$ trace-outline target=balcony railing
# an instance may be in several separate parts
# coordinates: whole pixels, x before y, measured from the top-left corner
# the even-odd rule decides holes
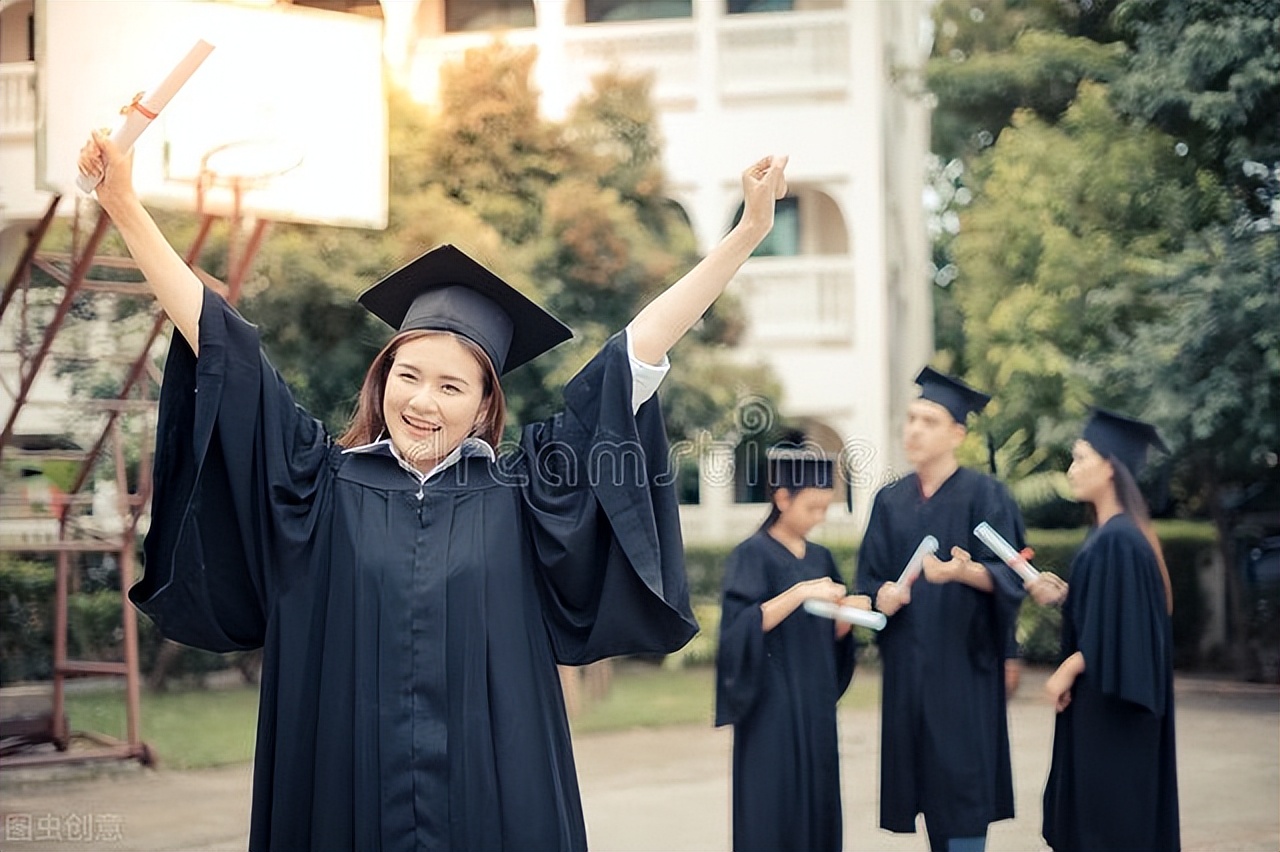
[[[698,77],[697,41],[692,20],[665,20],[649,22],[632,22],[616,25],[600,24],[567,30],[565,46],[567,63],[579,91],[589,91],[591,79],[601,73],[616,68],[632,74],[649,74],[652,79],[651,94],[655,102],[663,106],[690,105],[696,101]]]
[[[846,92],[850,70],[850,39],[844,11],[831,12],[781,13],[726,18],[719,27],[719,89],[721,97],[757,97],[767,95],[831,95]]]
[[[748,322],[748,336],[752,343],[797,342],[853,345],[854,283],[852,262],[845,257],[798,256],[752,259],[735,277],[734,288],[741,298]]]
[[[715,26],[715,80],[703,80],[699,21],[689,18],[570,26],[563,30],[563,47],[567,77],[562,83],[576,94],[589,91],[591,78],[612,68],[651,75],[653,100],[666,109],[701,106],[697,100],[713,92],[721,99],[772,97],[836,97],[848,91],[851,71],[849,22],[845,10],[723,16]],[[433,93],[441,64],[459,59],[466,49],[489,43],[494,36],[486,33],[463,33],[422,40],[416,51],[412,86],[418,94]],[[506,31],[501,38],[513,45],[535,44],[547,35],[535,29]]]
[[[30,62],[0,63],[0,137],[7,137],[33,134],[35,130],[36,108],[35,85],[35,62]]]

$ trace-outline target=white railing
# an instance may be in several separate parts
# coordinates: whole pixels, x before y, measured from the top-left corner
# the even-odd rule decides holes
[[[598,24],[587,27],[570,28],[566,34],[565,49],[567,64],[575,81],[580,81],[581,91],[589,90],[591,78],[616,68],[630,74],[648,74],[652,80],[651,96],[656,104],[663,106],[694,103],[697,95],[698,63],[697,42],[693,22],[687,19],[649,22],[632,22],[616,25]]]
[[[722,97],[840,94],[848,88],[850,72],[850,40],[847,20],[844,11],[830,12],[781,13],[726,17],[719,27],[719,89]]]
[[[36,109],[35,84],[35,62],[18,62],[16,63],[0,63],[0,137],[33,134],[35,129]]]
[[[734,281],[734,290],[741,298],[748,323],[748,334],[752,343],[802,341],[816,343],[853,345],[854,282],[852,261],[846,257],[797,256],[793,257],[755,258],[740,270]]]
[[[694,18],[573,25],[563,29],[563,74],[555,74],[556,84],[569,88],[568,97],[588,91],[592,77],[615,68],[627,73],[652,75],[652,99],[662,108],[693,108],[710,91],[720,98],[838,96],[848,91],[851,71],[849,22],[845,10],[722,16],[715,28],[717,63],[712,69],[700,65],[699,22]],[[410,87],[415,94],[432,99],[437,89],[439,69],[445,63],[459,60],[466,49],[490,43],[493,33],[459,33],[424,39],[415,48]],[[511,45],[527,45],[555,35],[536,29],[507,30],[501,37]],[[716,80],[702,79],[709,72]]]

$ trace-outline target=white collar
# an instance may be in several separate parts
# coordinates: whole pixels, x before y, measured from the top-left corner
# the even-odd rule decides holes
[[[496,454],[493,448],[487,441],[475,436],[469,436],[428,472],[423,472],[404,459],[389,437],[384,437],[372,443],[345,449],[343,453],[382,453],[391,455],[404,470],[415,478],[420,484],[424,484],[464,458],[480,456],[496,462]]]

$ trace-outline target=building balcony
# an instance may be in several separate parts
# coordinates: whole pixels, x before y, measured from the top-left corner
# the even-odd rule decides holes
[[[756,346],[786,343],[820,346],[851,346],[853,342],[854,314],[854,277],[852,260],[846,256],[803,256],[754,258],[742,268],[735,277],[732,290],[741,299],[748,323],[747,337],[750,344]]]
[[[34,137],[36,121],[36,95],[35,62],[20,62],[0,63],[0,139],[5,140],[15,138],[30,139]]]
[[[538,46],[541,64],[540,80],[546,94],[565,104],[590,89],[592,77],[614,69],[651,76],[653,101],[664,110],[705,108],[709,99],[724,101],[770,98],[829,99],[847,94],[851,75],[849,17],[844,9],[714,17],[710,25],[698,17],[587,24],[558,28],[505,30],[500,37],[511,46]],[[410,76],[414,97],[433,101],[442,65],[460,60],[466,50],[490,43],[494,33],[468,32],[423,39],[417,45]]]

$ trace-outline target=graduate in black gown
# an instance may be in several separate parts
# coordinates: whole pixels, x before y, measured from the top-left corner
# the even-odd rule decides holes
[[[585,850],[587,839],[556,664],[585,664],[609,655],[675,651],[694,634],[661,411],[652,394],[665,369],[667,351],[701,315],[772,227],[775,200],[785,194],[785,158],[765,158],[743,172],[744,216],[703,261],[642,310],[566,387],[564,413],[523,429],[518,452],[496,458],[505,409],[498,377],[570,336],[569,329],[452,246],[434,249],[361,295],[364,305],[399,331],[370,366],[349,431],[336,439],[300,408],[261,352],[256,330],[195,276],[168,244],[132,191],[130,159],[98,133],[81,150],[80,171],[102,179],[96,192],[176,329],[164,375],[158,426],[153,520],[145,545],[146,574],[129,595],[168,638],[213,651],[264,648],[250,835],[252,850]]]
[[[825,517],[834,489],[834,462],[806,450],[772,452],[768,465],[773,504],[768,518],[757,532],[734,549],[725,565],[716,680],[716,725],[733,725],[732,816],[733,850],[766,852],[839,850],[842,846],[842,819],[836,711],[837,702],[852,680],[856,650],[849,624],[810,614],[801,605],[811,598],[870,609],[868,597],[848,594],[831,552],[805,538]]]
[[[1021,581],[972,532],[984,520],[1018,549],[1024,545],[1021,517],[1007,489],[992,477],[959,466],[955,453],[966,435],[966,417],[983,408],[990,397],[927,367],[916,377],[922,394],[909,404],[903,436],[913,472],[877,492],[858,557],[858,592],[869,595],[889,622],[877,636],[883,672],[880,765],[880,827],[893,832],[914,833],[917,815],[923,814],[933,852],[967,852],[984,849],[988,823],[1014,817],[1004,678],[1005,661],[1013,624],[1024,593]],[[922,573],[911,584],[897,582],[923,538],[932,535],[939,543],[937,555],[925,557]]]
[[[1152,425],[1103,410],[1096,410],[1075,447],[1068,477],[1075,498],[1091,505],[1096,525],[1073,560],[1064,602],[1061,648],[1064,660],[1045,685],[1046,694],[1057,710],[1051,766],[1043,799],[1043,837],[1056,852],[1159,850],[1173,852],[1181,848],[1176,768],[1172,658],[1172,594],[1167,568],[1150,523],[1148,510],[1135,481],[1150,445],[1166,450]]]

